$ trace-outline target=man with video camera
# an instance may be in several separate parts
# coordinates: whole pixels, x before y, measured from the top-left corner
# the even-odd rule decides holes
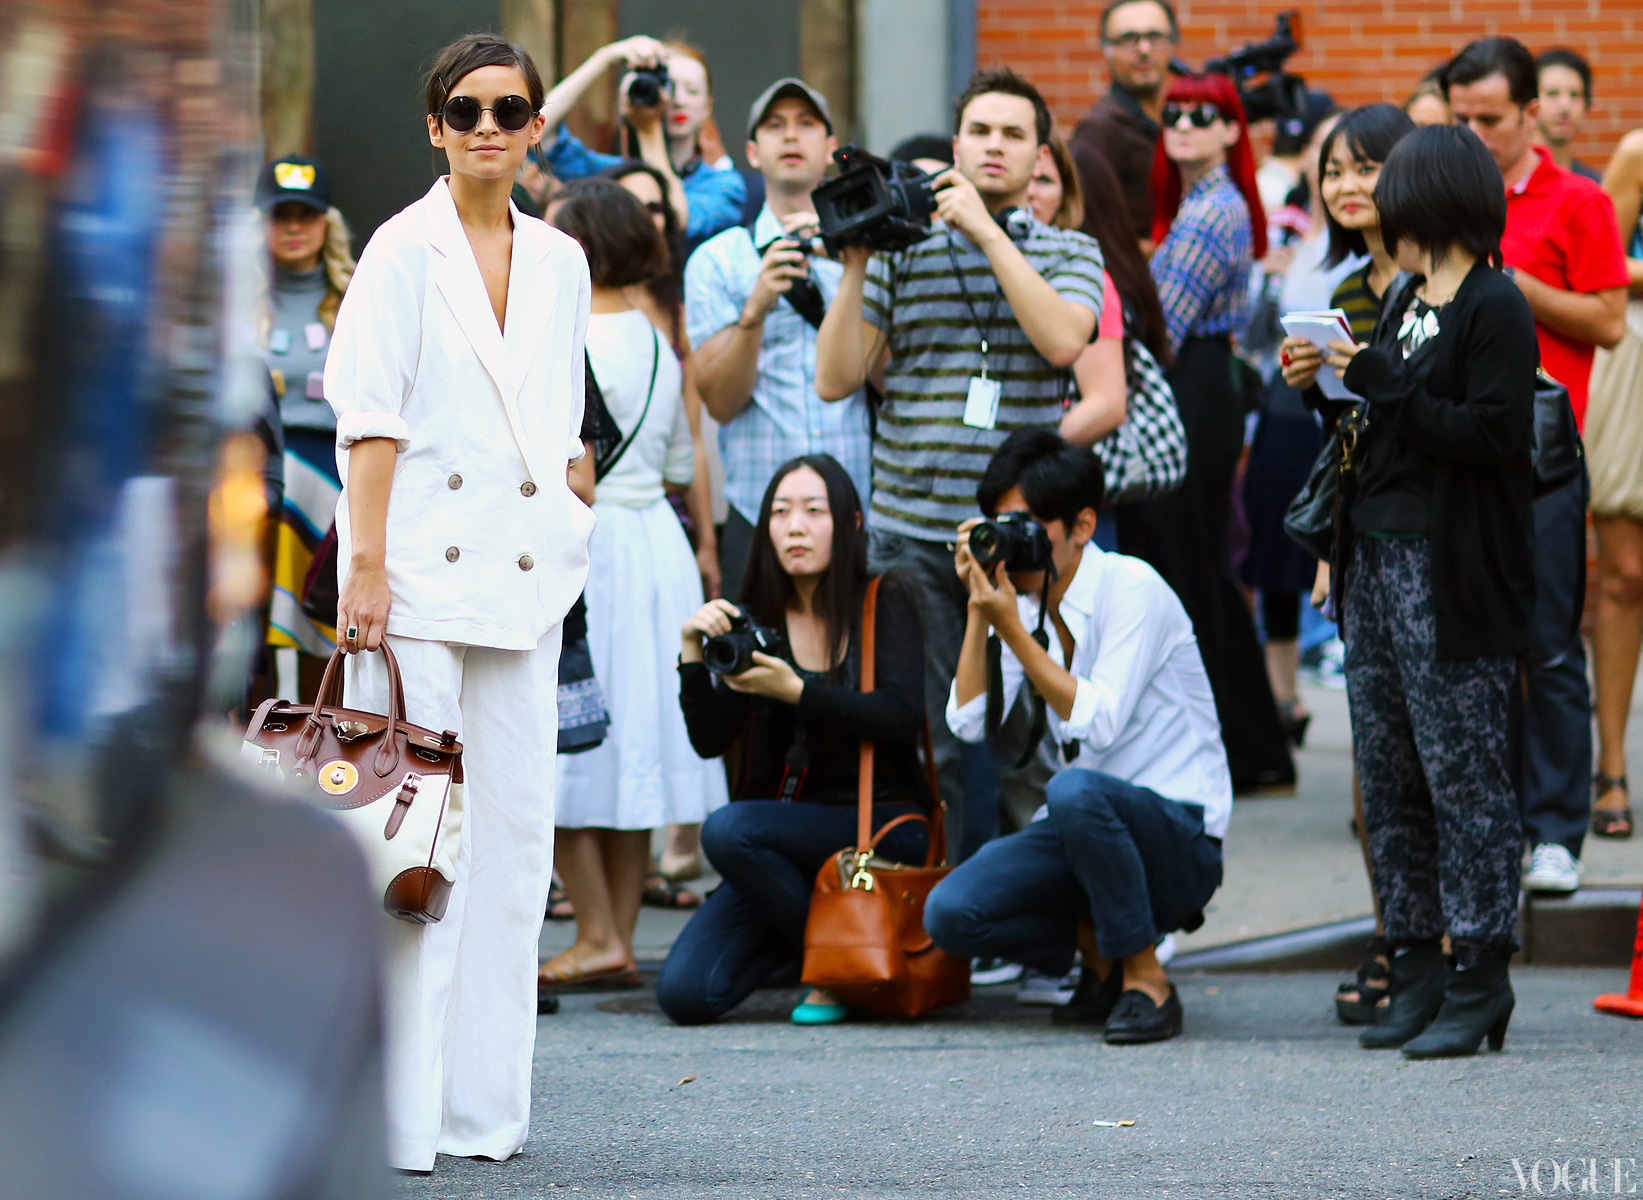
[[[1094,335],[1103,300],[1103,259],[1093,238],[1038,222],[1024,204],[1040,146],[1048,143],[1052,119],[1043,98],[1029,81],[1004,67],[976,72],[956,106],[955,167],[935,178],[934,210],[944,227],[898,253],[874,255],[867,244],[845,245],[843,276],[817,338],[816,391],[825,400],[845,400],[872,380],[884,395],[873,452],[873,492],[869,523],[874,571],[897,569],[920,589],[926,633],[926,686],[943,792],[951,812],[949,853],[960,860],[997,831],[997,770],[985,754],[966,755],[961,788],[958,746],[941,718],[965,623],[966,594],[951,570],[952,529],[970,512],[974,482],[1011,429],[1056,427],[1062,414],[1067,371]],[[1004,782],[1014,792],[1025,780],[1016,772]]]
[[[1150,1042],[1177,1036],[1183,1027],[1180,1001],[1156,957],[1155,946],[1168,931],[1196,928],[1222,876],[1221,844],[1231,812],[1231,781],[1213,699],[1189,618],[1177,596],[1151,566],[1136,558],[1102,551],[1091,543],[1104,493],[1100,460],[1048,430],[1022,430],[1010,435],[988,464],[975,493],[986,520],[972,518],[959,526],[955,566],[968,597],[963,643],[945,712],[946,724],[966,742],[982,742],[1025,683],[1066,763],[1045,788],[1043,811],[1025,829],[987,844],[932,891],[925,910],[925,927],[939,946],[952,954],[1004,958],[1055,975],[1067,972],[1075,945],[1082,951],[1083,971],[1072,1003],[1054,1013],[1056,1022],[1103,1026],[1109,1044]]]
[[[778,79],[755,100],[749,116],[747,158],[764,178],[766,202],[752,225],[728,229],[703,244],[691,257],[684,272],[688,333],[696,347],[697,385],[707,409],[721,427],[719,438],[729,509],[720,543],[723,593],[733,599],[739,592],[762,496],[778,465],[803,454],[829,453],[843,465],[864,501],[870,494],[870,423],[865,393],[860,388],[842,404],[825,404],[815,392],[817,330],[842,275],[840,263],[810,253],[817,222],[810,195],[823,178],[836,145],[827,99],[798,79]]]

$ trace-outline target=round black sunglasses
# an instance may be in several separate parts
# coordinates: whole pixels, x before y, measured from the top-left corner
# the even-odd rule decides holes
[[[503,96],[490,106],[482,106],[474,97],[463,95],[449,97],[441,111],[441,119],[445,126],[458,133],[467,133],[476,128],[484,112],[491,112],[498,127],[506,132],[515,133],[527,127],[536,113],[527,97],[516,95]]]

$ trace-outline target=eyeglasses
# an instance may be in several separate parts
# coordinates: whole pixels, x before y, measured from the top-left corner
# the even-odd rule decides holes
[[[1162,110],[1162,124],[1164,128],[1176,129],[1184,116],[1193,128],[1205,129],[1217,121],[1225,120],[1225,116],[1217,105],[1207,102],[1194,105],[1184,105],[1172,102],[1165,104]]]
[[[516,133],[527,127],[537,112],[527,98],[517,95],[508,95],[500,98],[491,106],[481,106],[475,97],[459,95],[448,98],[441,111],[441,117],[445,126],[458,133],[467,133],[475,129],[484,112],[491,112],[498,127],[503,131]]]
[[[1154,30],[1156,31],[1126,32],[1114,37],[1104,38],[1105,44],[1128,52],[1138,49],[1142,41],[1151,45],[1174,44],[1178,41],[1178,35],[1168,31]]]

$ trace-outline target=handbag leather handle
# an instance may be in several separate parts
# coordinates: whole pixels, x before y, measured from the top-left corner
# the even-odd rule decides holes
[[[925,866],[932,867],[945,859],[944,807],[941,800],[927,710],[922,713],[921,738],[927,782],[932,805],[930,816],[916,818],[924,821],[929,832]],[[910,813],[890,822],[874,837],[872,829],[873,799],[874,742],[863,738],[860,744],[857,849],[872,849],[889,829],[915,817]],[[860,691],[871,693],[875,688],[876,622],[876,603],[881,576],[869,580],[863,603],[861,646]]]
[[[305,723],[305,727],[295,749],[294,765],[312,762],[317,756],[323,719],[328,714],[335,720],[333,710],[342,708],[342,667],[345,651],[339,646],[333,653],[323,676],[316,702]],[[394,653],[385,638],[379,648],[385,659],[390,685],[387,735],[378,750],[372,767],[379,777],[386,777],[396,769],[400,757],[396,735],[406,720],[403,681]]]

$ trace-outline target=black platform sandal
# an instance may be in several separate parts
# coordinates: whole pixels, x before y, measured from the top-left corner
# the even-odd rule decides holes
[[[1343,983],[1337,989],[1335,1003],[1338,1019],[1348,1025],[1375,1025],[1388,1008],[1387,999],[1391,985],[1390,966],[1390,944],[1384,936],[1377,935],[1371,938],[1366,946],[1365,955],[1354,980]]]
[[[1618,840],[1630,839],[1633,835],[1634,825],[1632,810],[1630,806],[1620,809],[1596,807],[1595,802],[1591,812],[1591,828],[1595,836]],[[1594,775],[1594,800],[1599,799],[1617,789],[1629,797],[1627,776],[1611,777],[1600,772]]]

